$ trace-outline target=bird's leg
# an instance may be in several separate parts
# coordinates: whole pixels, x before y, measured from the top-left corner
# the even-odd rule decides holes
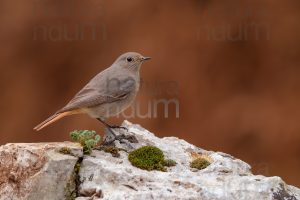
[[[127,130],[128,132],[128,129],[126,127],[112,126],[108,124],[101,119],[99,118],[96,119],[98,120],[105,125],[108,131],[112,134],[114,138],[111,140],[106,141],[106,139],[103,144],[105,145],[109,145],[113,143],[116,140],[120,141],[120,143],[127,143],[128,146],[132,146],[129,143],[137,143],[138,141],[135,136],[131,135],[125,136],[127,135],[122,134],[120,135],[116,135],[113,130],[115,128],[123,128]],[[128,143],[125,141],[123,140],[126,140],[130,142]]]
[[[107,123],[103,120],[101,118],[97,118],[97,120],[104,124],[105,126],[111,129],[117,129],[115,128],[124,129],[127,131],[129,130],[126,128],[126,127],[114,125],[111,125]]]

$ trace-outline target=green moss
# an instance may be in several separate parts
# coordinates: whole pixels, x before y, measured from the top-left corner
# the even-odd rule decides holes
[[[90,154],[92,150],[97,144],[100,140],[100,136],[94,131],[84,130],[75,130],[70,133],[71,138],[75,141],[80,143],[81,144],[83,148],[83,152],[86,154]]]
[[[70,181],[69,181],[66,186],[65,189],[65,200],[75,200],[76,198],[76,194],[73,183]]]
[[[176,162],[172,160],[166,160],[165,161],[163,152],[158,148],[153,146],[144,146],[129,153],[128,158],[132,165],[141,169],[148,170],[153,170],[166,171],[165,165],[166,166],[173,166],[177,163]]]
[[[116,147],[117,146],[110,146],[102,145],[94,149],[98,150],[103,151],[107,153],[109,153],[114,157],[120,157],[120,153],[119,153],[120,151],[129,152],[125,149]]]
[[[114,157],[119,157],[120,156],[119,149],[119,148],[112,146],[108,146],[104,148],[104,152],[109,153]]]
[[[177,163],[175,163],[177,162],[171,159],[167,159],[163,161],[163,165],[167,167],[176,166]]]
[[[65,199],[68,200],[75,200],[78,195],[78,188],[80,184],[80,180],[79,173],[81,165],[83,158],[79,157],[75,165],[73,170],[72,175],[69,181],[68,181],[64,190],[65,194]]]
[[[80,171],[81,163],[79,162],[77,162],[74,167],[74,171],[75,175],[78,175]]]
[[[67,147],[61,147],[63,148],[59,149],[59,153],[70,155],[71,155],[71,149]]]
[[[198,158],[194,160],[190,163],[190,167],[193,168],[195,168],[201,170],[209,166],[210,164],[210,163],[207,159],[203,158]]]

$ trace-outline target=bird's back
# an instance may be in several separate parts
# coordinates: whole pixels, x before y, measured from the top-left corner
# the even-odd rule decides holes
[[[100,107],[105,103],[107,107],[107,104],[115,102],[120,102],[120,106],[116,110],[123,110],[123,103],[127,108],[127,104],[132,102],[139,88],[139,74],[120,68],[112,66],[106,69],[98,74],[94,77],[80,90],[68,104],[62,109],[58,112],[64,112],[69,110],[73,110],[79,108],[90,108]],[[110,116],[117,111],[112,111]]]

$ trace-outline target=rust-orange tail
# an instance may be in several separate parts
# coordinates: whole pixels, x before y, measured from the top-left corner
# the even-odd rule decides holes
[[[73,115],[73,114],[77,114],[82,113],[78,110],[73,110],[75,111],[69,111],[61,113],[57,113],[53,115],[35,127],[34,126],[34,130],[38,131],[49,125],[66,116]]]

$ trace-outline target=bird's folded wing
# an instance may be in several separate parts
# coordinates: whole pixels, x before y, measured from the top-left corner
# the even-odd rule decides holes
[[[84,97],[76,98],[76,100],[73,100],[66,105],[65,107],[58,111],[58,113],[74,110],[82,108],[86,108],[98,106],[105,103],[109,103],[121,100],[125,98],[126,98],[127,94],[122,94],[118,96],[106,96],[100,95],[88,96]]]
[[[91,87],[86,87],[81,90],[67,105],[57,112],[58,113],[74,110],[82,108],[88,108],[98,106],[105,103],[110,103],[122,100],[127,98],[130,93],[134,90],[134,85],[135,83],[131,81],[127,81],[116,87],[113,87],[108,90],[104,92],[100,92],[90,88]]]

